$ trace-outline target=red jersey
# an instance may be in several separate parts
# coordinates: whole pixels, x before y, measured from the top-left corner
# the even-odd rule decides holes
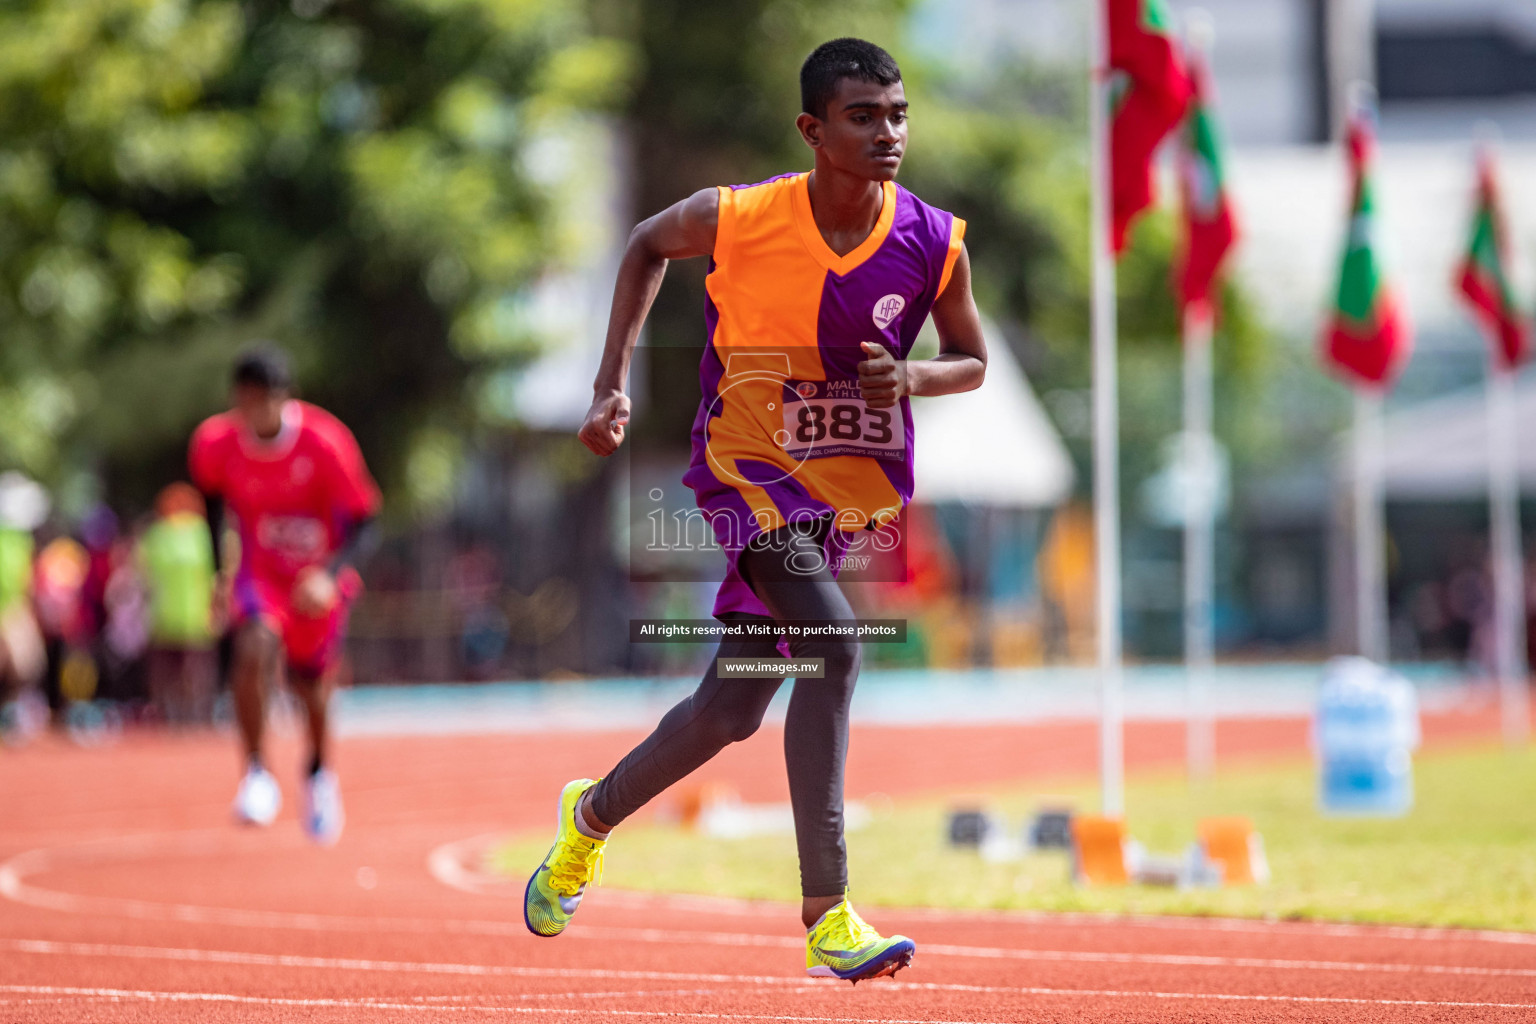
[[[242,554],[238,578],[287,583],[304,567],[327,563],[340,547],[351,525],[377,513],[382,499],[352,434],[336,417],[314,405],[291,399],[284,406],[282,428],[274,439],[258,439],[233,412],[212,416],[197,428],[190,443],[189,466],[193,482],[207,494],[221,498],[238,520]]]

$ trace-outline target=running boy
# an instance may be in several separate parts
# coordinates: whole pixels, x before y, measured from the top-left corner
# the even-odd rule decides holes
[[[802,110],[796,125],[814,155],[814,170],[749,185],[705,189],[643,222],[632,232],[617,277],[605,352],[581,439],[596,454],[608,456],[622,443],[631,408],[625,389],[631,352],[670,259],[710,256],[701,406],[693,428],[693,456],[686,477],[730,562],[713,611],[723,621],[849,621],[855,617],[835,578],[839,558],[858,531],[880,529],[896,517],[911,497],[913,442],[908,396],[967,392],[982,383],[986,355],[963,243],[964,221],[926,205],[894,182],[908,140],[907,107],[898,66],[887,52],[869,42],[844,38],[817,47],[801,68]],[[786,759],[799,851],[808,974],[854,981],[893,973],[911,961],[916,946],[904,936],[881,937],[849,905],[843,825],[843,778],[848,710],[860,660],[859,643],[837,637],[789,641],[795,659],[822,659],[825,677],[796,681],[785,724]],[[575,780],[561,794],[557,840],[525,889],[525,921],[533,933],[552,937],[564,929],[596,874],[610,829],[728,745],[754,733],[780,680],[721,679],[717,662],[694,693],[666,714],[655,731],[601,780]],[[942,349],[933,360],[906,361],[914,339],[931,311]],[[774,658],[776,641],[726,639],[719,657]]]
[[[260,826],[272,823],[282,803],[277,783],[263,763],[262,748],[267,695],[286,660],[288,684],[305,704],[311,748],[303,825],[313,840],[328,845],[338,840],[345,820],[337,779],[328,765],[328,703],[350,603],[362,586],[352,563],[369,542],[381,499],[353,436],[335,417],[316,406],[291,398],[288,362],[279,350],[257,347],[240,356],[233,371],[232,410],[209,418],[194,432],[188,457],[193,480],[206,497],[214,538],[219,537],[224,508],[235,514],[240,542],[240,560],[233,577],[230,615],[236,631],[233,688],[247,767],[233,806],[237,819]]]

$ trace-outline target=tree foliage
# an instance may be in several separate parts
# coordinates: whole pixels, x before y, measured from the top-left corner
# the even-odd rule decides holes
[[[0,11],[0,331],[0,461],[49,475],[92,454],[131,489],[149,464],[173,471],[188,426],[220,404],[229,354],[254,336],[276,339],[296,354],[305,391],[343,414],[389,481],[403,480],[415,440],[461,426],[464,384],[482,367],[523,360],[535,347],[519,316],[519,298],[531,280],[563,256],[549,201],[565,175],[552,143],[575,118],[621,106],[633,67],[628,45],[596,34],[580,0],[293,0],[289,3],[178,0],[35,0]]]

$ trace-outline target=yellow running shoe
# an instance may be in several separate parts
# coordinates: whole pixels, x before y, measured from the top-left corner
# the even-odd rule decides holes
[[[807,933],[806,971],[809,976],[843,979],[856,983],[860,980],[891,975],[909,965],[915,954],[915,942],[904,936],[883,937],[860,918],[846,898],[824,914]]]
[[[605,841],[590,839],[576,829],[574,817],[576,807],[583,794],[597,784],[597,780],[581,779],[567,783],[560,796],[556,840],[540,866],[530,879],[525,890],[525,924],[534,935],[552,937],[561,933],[570,921],[580,903],[587,884],[600,884]]]

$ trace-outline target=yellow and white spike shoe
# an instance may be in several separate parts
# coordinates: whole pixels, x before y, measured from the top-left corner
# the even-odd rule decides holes
[[[884,937],[863,921],[846,898],[821,917],[807,933],[806,972],[813,977],[826,977],[856,982],[866,979],[892,975],[909,964],[915,955],[915,943],[903,935]]]
[[[525,923],[532,934],[544,937],[557,936],[567,926],[579,905],[588,884],[599,884],[601,877],[605,840],[594,840],[582,834],[575,826],[574,813],[579,800],[586,791],[597,784],[597,780],[579,779],[566,784],[561,793],[556,839],[542,863],[530,879],[525,890]]]

